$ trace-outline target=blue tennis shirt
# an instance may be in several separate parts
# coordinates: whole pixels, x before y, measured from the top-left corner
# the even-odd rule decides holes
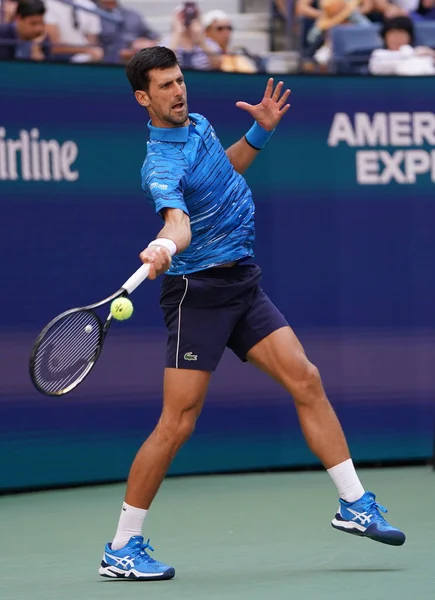
[[[168,274],[175,275],[186,274],[253,256],[253,244],[255,235],[254,222],[255,209],[251,192],[243,176],[235,171],[209,122],[200,114],[189,114],[190,126],[177,128],[158,128],[148,124],[150,138],[147,144],[147,155],[141,171],[143,189],[159,215],[166,208],[182,209],[190,218],[192,237],[190,245],[183,253],[175,255]]]

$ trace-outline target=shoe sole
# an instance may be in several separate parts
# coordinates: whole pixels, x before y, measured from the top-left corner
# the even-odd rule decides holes
[[[381,538],[375,534],[367,533],[366,530],[362,531],[357,528],[353,524],[348,527],[344,525],[345,522],[333,519],[331,523],[332,527],[340,531],[344,532],[361,537],[365,537],[377,542],[382,543],[388,545],[396,546],[400,546],[404,544],[407,538],[401,533],[398,535],[392,535],[388,537],[383,537]]]
[[[100,576],[113,579],[124,579],[142,581],[150,581],[167,580],[172,579],[175,575],[175,569],[171,567],[164,572],[144,574],[131,568],[129,571],[123,570],[105,563],[101,563],[98,572]]]

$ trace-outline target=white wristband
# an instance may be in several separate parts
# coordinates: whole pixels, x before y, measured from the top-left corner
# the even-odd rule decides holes
[[[175,243],[171,240],[166,238],[158,238],[149,243],[148,247],[153,246],[162,246],[169,250],[171,256],[175,255],[177,251],[177,247]]]

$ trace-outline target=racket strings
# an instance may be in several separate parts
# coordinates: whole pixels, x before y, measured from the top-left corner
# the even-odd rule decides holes
[[[101,342],[101,325],[99,319],[94,313],[87,311],[81,311],[68,314],[50,328],[40,341],[34,357],[33,366],[34,377],[37,384],[42,390],[50,394],[58,394],[70,386],[80,381],[86,374],[94,362]]]

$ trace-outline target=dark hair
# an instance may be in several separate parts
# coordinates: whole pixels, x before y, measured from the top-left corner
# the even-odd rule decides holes
[[[409,17],[405,16],[397,16],[397,17],[386,19],[380,33],[385,42],[385,37],[387,32],[393,30],[400,30],[408,32],[410,36],[411,40],[411,45],[415,44],[414,43],[414,26],[412,21]]]
[[[16,11],[16,16],[20,16],[22,18],[41,15],[42,16],[45,14],[46,10],[45,6],[42,0],[19,0]]]
[[[126,68],[127,76],[134,92],[138,90],[142,90],[147,91],[150,83],[149,72],[154,69],[166,69],[174,67],[178,64],[177,58],[175,54],[171,49],[161,46],[154,46],[156,47],[146,48],[139,51],[128,61]]]

